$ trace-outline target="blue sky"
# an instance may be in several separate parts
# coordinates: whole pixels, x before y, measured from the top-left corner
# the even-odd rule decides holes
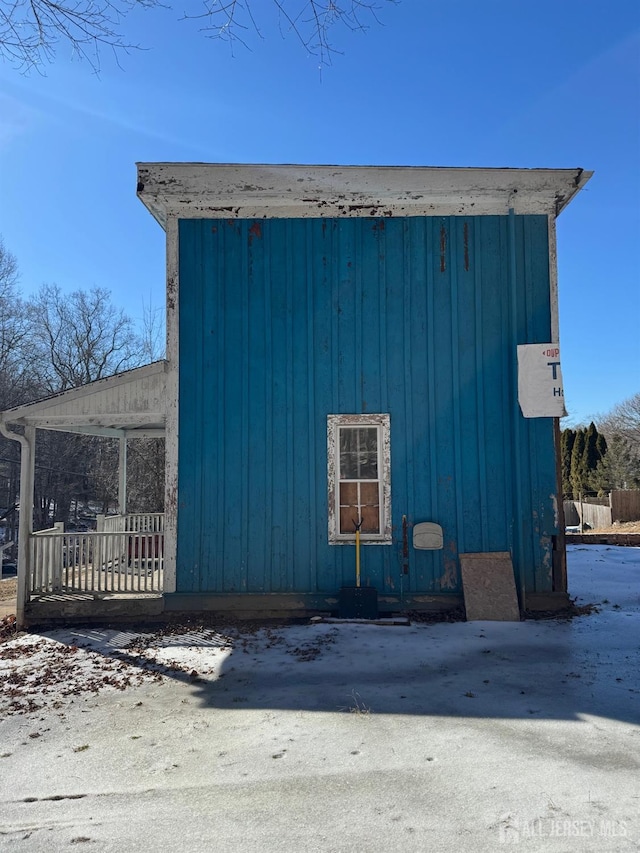
[[[183,161],[542,167],[582,167],[596,172],[591,182],[558,219],[561,340],[566,399],[572,422],[578,423],[640,391],[640,4],[635,0],[538,0],[452,0],[446,3],[412,0],[386,5],[366,34],[335,30],[331,41],[340,52],[323,72],[292,36],[283,39],[267,0],[253,0],[265,38],[247,33],[250,50],[203,38],[195,21],[181,21],[183,7],[134,12],[123,26],[126,38],[147,48],[122,57],[120,69],[105,52],[99,78],[63,46],[45,75],[22,73],[0,64],[0,233],[20,264],[22,289],[28,294],[47,281],[68,290],[98,286],[111,290],[114,303],[140,319],[144,302],[159,305],[164,301],[164,234],[134,195],[136,161]],[[199,10],[194,0],[185,8]]]

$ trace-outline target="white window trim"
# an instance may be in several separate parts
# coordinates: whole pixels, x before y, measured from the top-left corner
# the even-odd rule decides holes
[[[377,426],[379,431],[378,458],[380,468],[381,496],[381,532],[377,534],[361,534],[360,538],[363,545],[383,544],[392,544],[390,465],[390,414],[364,414],[360,415],[348,414],[332,414],[327,416],[327,455],[328,487],[328,536],[329,544],[355,544],[355,532],[348,534],[341,534],[339,530],[340,517],[338,479],[339,481],[339,450],[338,431],[341,426]]]

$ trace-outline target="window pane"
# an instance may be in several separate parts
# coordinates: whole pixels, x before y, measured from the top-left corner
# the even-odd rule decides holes
[[[360,529],[361,534],[377,534],[380,532],[379,525],[379,506],[362,506],[360,509],[356,506],[340,506],[340,534],[355,534],[355,524],[358,520],[359,512],[361,513],[362,525]]]
[[[355,532],[354,521],[358,521],[359,516],[358,501],[358,483],[340,483],[340,534],[349,534]]]
[[[355,534],[355,524],[358,520],[359,511],[357,506],[340,506],[340,534]]]
[[[362,519],[361,534],[379,534],[379,483],[375,481],[363,481],[361,482],[342,482],[339,487],[340,503],[340,534],[355,534],[355,523]]]
[[[362,514],[362,521],[361,534],[377,534],[380,532],[379,525],[379,506],[362,506],[361,510]]]
[[[356,506],[358,502],[358,483],[340,483],[340,506]]]
[[[378,455],[377,440],[378,432],[376,427],[344,427],[339,430],[340,458],[340,479],[364,479],[375,480],[378,476]]]
[[[363,482],[361,485],[360,500],[363,505],[378,506],[379,502],[379,488],[377,480],[376,482]]]

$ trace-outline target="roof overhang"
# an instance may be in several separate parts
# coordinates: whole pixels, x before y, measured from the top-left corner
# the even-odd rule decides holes
[[[33,426],[37,428],[92,435],[133,438],[146,436],[160,437],[165,435],[166,409],[166,362],[162,360],[106,378],[27,404],[0,412],[0,422],[8,426]]]
[[[453,168],[443,167],[217,164],[196,163],[138,163],[137,195],[163,228],[169,216],[184,218],[290,218],[477,215],[505,215],[512,209],[517,214],[540,214],[557,216],[594,173],[580,169]]]

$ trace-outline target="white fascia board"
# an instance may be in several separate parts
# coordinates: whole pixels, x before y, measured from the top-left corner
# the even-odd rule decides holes
[[[140,427],[149,427],[156,428],[164,422],[164,414],[159,412],[145,412],[140,414],[110,412],[97,415],[60,415],[52,416],[42,415],[26,416],[21,419],[21,423],[28,424],[41,428],[51,429],[59,428],[64,430],[67,425],[80,428],[87,427],[106,427],[120,430],[124,429],[131,430]]]
[[[165,427],[131,427],[115,428],[95,426],[52,426],[46,425],[47,430],[84,435],[113,438],[117,439],[122,438],[132,439],[143,438],[165,438]],[[34,425],[40,429],[41,424]]]
[[[137,195],[164,228],[169,214],[181,218],[290,218],[485,215],[506,215],[511,208],[518,214],[558,215],[593,174],[581,169],[542,169],[344,166],[261,165],[184,163],[138,163]]]
[[[33,425],[37,428],[45,428],[51,431],[70,433],[81,435],[89,435],[101,437],[119,438],[127,435],[124,430],[115,428],[94,426],[77,426],[43,425],[38,423]]]

